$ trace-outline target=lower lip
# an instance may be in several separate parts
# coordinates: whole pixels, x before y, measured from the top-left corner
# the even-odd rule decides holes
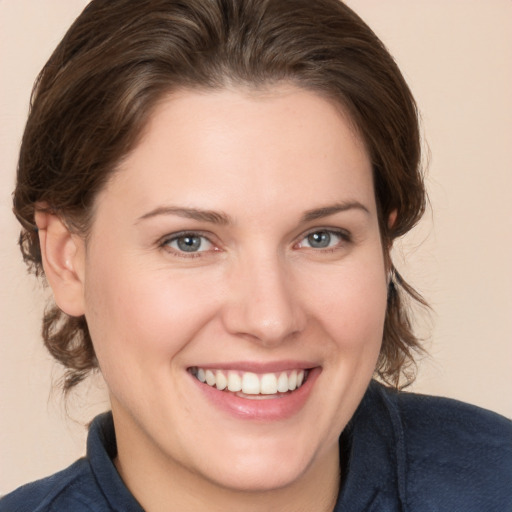
[[[299,412],[305,405],[317,378],[321,372],[321,368],[317,367],[310,370],[307,378],[301,387],[294,391],[283,395],[277,398],[251,399],[243,398],[231,392],[221,391],[216,388],[200,382],[197,378],[191,375],[190,376],[206,398],[218,408],[236,417],[249,420],[272,421],[284,420],[291,417]]]

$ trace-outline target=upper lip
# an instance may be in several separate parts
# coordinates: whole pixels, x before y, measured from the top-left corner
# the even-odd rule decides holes
[[[280,372],[301,369],[311,369],[320,365],[311,361],[285,360],[279,360],[281,361],[265,362],[244,361],[211,363],[205,364],[195,364],[189,368],[198,368],[214,370],[230,370],[246,372],[251,372],[259,374]]]

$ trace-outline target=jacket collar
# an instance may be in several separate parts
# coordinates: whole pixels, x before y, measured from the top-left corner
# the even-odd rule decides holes
[[[340,456],[346,467],[345,476],[334,512],[349,511],[353,512],[394,511],[405,511],[405,450],[403,430],[394,393],[373,380],[354,416],[340,438]]]

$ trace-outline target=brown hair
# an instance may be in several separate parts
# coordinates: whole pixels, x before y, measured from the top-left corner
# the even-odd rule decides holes
[[[411,229],[425,211],[425,193],[420,166],[420,142],[416,105],[396,64],[379,39],[353,11],[337,0],[93,0],[75,21],[39,75],[32,94],[31,109],[22,142],[14,198],[14,212],[22,225],[20,244],[26,264],[37,274],[43,274],[38,236],[33,213],[43,203],[64,219],[73,230],[87,235],[95,197],[117,165],[136,144],[147,121],[159,100],[175,88],[221,88],[229,84],[258,87],[284,81],[328,96],[346,109],[365,143],[372,162],[381,234],[387,260],[391,241]],[[403,300],[408,296],[421,301],[421,297],[397,275],[390,285],[382,348],[376,372],[384,380],[397,386],[401,375],[413,361],[413,353],[422,349],[412,330]],[[44,313],[43,338],[51,354],[68,369],[64,389],[69,390],[98,365],[84,317],[70,317],[53,305]],[[390,228],[386,219],[396,209],[397,220]]]

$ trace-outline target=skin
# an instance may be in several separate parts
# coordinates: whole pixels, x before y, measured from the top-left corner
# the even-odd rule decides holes
[[[380,237],[370,162],[363,144],[340,107],[316,94],[283,84],[266,91],[231,89],[211,92],[182,91],[169,97],[157,108],[140,142],[96,199],[94,220],[87,243],[69,232],[59,218],[46,212],[37,214],[45,271],[59,306],[70,315],[85,314],[102,372],[110,392],[119,451],[116,466],[130,490],[146,510],[250,510],[332,510],[339,487],[339,435],[355,411],[372,376],[381,345],[387,293],[384,253]],[[273,363],[286,360],[308,361],[320,370],[305,403],[292,417],[270,421],[238,418],[215,406],[204,395],[187,368],[209,364],[221,368],[231,362]],[[180,252],[176,234],[184,231],[202,236],[199,252]],[[312,246],[308,234],[328,231],[331,241],[327,247]],[[177,208],[208,210],[223,218],[192,218]]]

